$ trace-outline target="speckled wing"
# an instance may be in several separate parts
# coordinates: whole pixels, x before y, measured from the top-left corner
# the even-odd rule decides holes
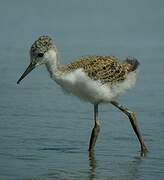
[[[67,71],[72,71],[79,68],[83,68],[85,73],[92,79],[95,80],[97,80],[104,84],[108,83],[112,84],[125,79],[127,73],[123,67],[122,64],[120,64],[117,58],[110,56],[86,56],[88,57],[83,57],[67,65]]]

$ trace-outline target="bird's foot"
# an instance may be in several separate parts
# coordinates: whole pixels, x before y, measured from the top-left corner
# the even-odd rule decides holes
[[[141,147],[141,156],[146,156],[147,152],[148,154],[148,149],[144,143]]]

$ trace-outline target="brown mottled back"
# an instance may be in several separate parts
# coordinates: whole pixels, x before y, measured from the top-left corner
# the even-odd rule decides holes
[[[110,56],[85,56],[87,57],[82,57],[79,59],[69,64],[63,68],[63,71],[68,72],[70,72],[80,68],[82,68],[84,71],[91,79],[100,81],[102,84],[108,83],[112,84],[117,82],[122,81],[126,78],[129,72],[131,72],[132,68],[132,64],[127,61],[126,60],[123,64],[119,62],[119,61],[116,57]]]

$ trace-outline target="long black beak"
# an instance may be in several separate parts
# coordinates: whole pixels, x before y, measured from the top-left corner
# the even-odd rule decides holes
[[[31,72],[36,66],[36,64],[32,63],[30,63],[30,64],[20,78],[17,82],[17,84],[19,84],[21,80]]]

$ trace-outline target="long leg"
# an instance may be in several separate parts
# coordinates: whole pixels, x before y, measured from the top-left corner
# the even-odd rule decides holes
[[[90,136],[89,151],[95,150],[94,149],[95,145],[98,135],[100,131],[100,123],[98,119],[98,104],[95,104],[94,107],[94,122],[95,122],[93,130],[92,128],[91,138]]]
[[[112,101],[111,104],[118,108],[120,110],[127,115],[129,119],[133,129],[140,143],[141,147],[141,152],[143,156],[145,152],[146,153],[148,150],[144,142],[143,137],[142,137],[138,127],[137,124],[136,117],[134,113],[134,112],[129,111],[127,108],[121,105],[117,102],[116,101]]]

